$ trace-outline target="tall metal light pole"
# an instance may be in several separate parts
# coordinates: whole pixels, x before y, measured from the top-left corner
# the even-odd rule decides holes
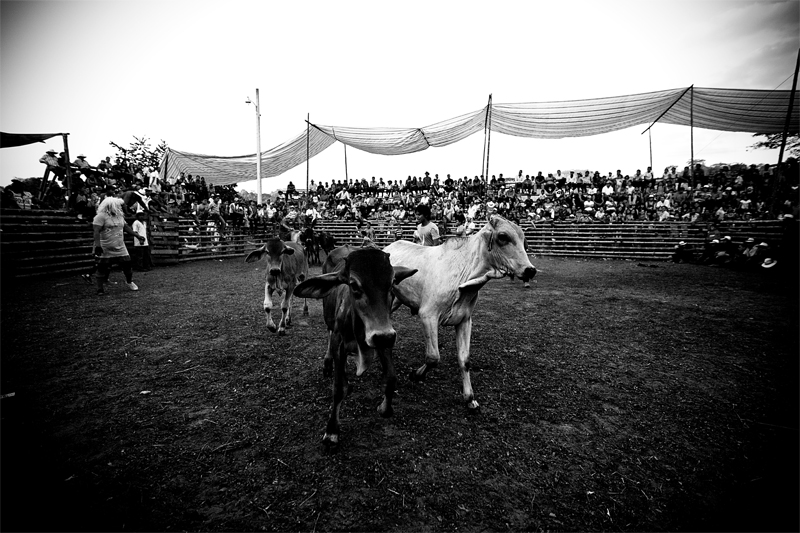
[[[261,165],[261,155],[260,132],[260,114],[259,89],[256,88],[256,96],[255,107],[257,122],[257,158],[256,162],[257,184],[256,192],[257,194],[257,204],[262,204]],[[247,96],[246,103],[249,104],[254,103]]]

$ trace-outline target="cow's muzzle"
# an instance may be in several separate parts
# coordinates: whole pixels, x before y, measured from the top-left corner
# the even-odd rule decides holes
[[[527,282],[531,280],[536,274],[537,272],[536,268],[532,267],[527,267],[525,269],[520,277],[523,282]]]
[[[273,268],[269,270],[269,274],[274,277],[276,277],[280,276],[281,272],[282,271],[278,268]]]
[[[396,338],[396,333],[394,329],[371,333],[367,333],[365,340],[368,346],[378,349],[392,348],[394,346]]]

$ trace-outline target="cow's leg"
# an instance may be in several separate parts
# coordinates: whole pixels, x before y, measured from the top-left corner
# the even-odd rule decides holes
[[[272,296],[274,289],[268,281],[265,285],[265,297],[263,306],[264,310],[267,320],[267,327],[269,331],[275,333],[277,329],[271,315],[271,310],[273,305],[272,300]]]
[[[345,373],[346,363],[346,353],[344,343],[339,335],[333,335],[332,341],[336,346],[337,353],[334,359],[333,403],[331,412],[323,439],[323,444],[329,451],[335,451],[338,445],[340,432],[339,415],[340,407],[347,390],[347,378]]]
[[[357,346],[356,369],[356,376],[360,376],[366,371],[368,367],[370,362],[374,356],[374,350],[367,348],[362,348],[360,342]]]
[[[393,415],[392,401],[397,385],[397,378],[393,364],[391,347],[386,349],[378,350],[378,354],[382,365],[385,382],[385,390],[384,399],[377,409],[379,414],[386,419]]]
[[[307,299],[304,298],[303,301],[303,316],[309,316],[309,312],[307,303]]]
[[[438,345],[438,316],[435,315],[431,316],[420,314],[426,346],[426,359],[423,365],[411,373],[410,378],[413,381],[420,381],[424,380],[428,371],[438,366],[440,355]]]
[[[294,288],[294,284],[291,284],[286,287],[282,300],[281,309],[282,314],[280,323],[278,325],[278,335],[286,335],[285,327],[291,326],[291,313],[292,295]]]
[[[328,343],[326,354],[324,358],[323,365],[323,376],[330,379],[333,375],[333,368],[335,356],[334,351],[337,347],[334,343],[334,332],[329,330]]]
[[[463,397],[467,405],[468,409],[473,410],[479,407],[478,403],[475,401],[471,384],[470,375],[470,365],[469,360],[472,324],[471,317],[467,317],[460,323],[456,325],[456,345],[458,361],[462,376],[463,392]]]

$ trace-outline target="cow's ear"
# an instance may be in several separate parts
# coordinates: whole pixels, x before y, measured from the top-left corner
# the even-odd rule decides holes
[[[318,299],[323,298],[338,286],[347,281],[341,276],[339,272],[332,272],[310,278],[302,282],[294,289],[293,294],[298,297],[307,298],[313,298]]]
[[[496,229],[498,224],[501,218],[497,215],[490,215],[489,219],[489,223],[492,227]]]
[[[291,255],[295,253],[295,251],[293,248],[286,246],[285,246],[281,253],[287,255]]]
[[[259,248],[249,253],[246,257],[245,262],[248,263],[259,261],[265,255],[266,251],[266,245],[264,245]]]
[[[393,267],[394,273],[394,279],[393,283],[398,284],[407,278],[412,276],[419,271],[416,269],[410,269],[402,266]]]

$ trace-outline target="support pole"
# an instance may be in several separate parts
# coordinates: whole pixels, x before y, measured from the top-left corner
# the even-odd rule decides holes
[[[257,204],[261,204],[262,202],[261,164],[261,152],[260,129],[260,112],[259,89],[256,87],[256,103],[257,129],[257,147],[256,170],[257,185],[256,189],[257,199]]]
[[[310,149],[309,145],[310,141],[310,113],[308,113],[306,123],[307,121],[307,141],[306,145],[307,151],[306,157],[307,167],[306,188],[306,192],[307,202],[310,198],[309,183],[310,167],[310,157],[309,159]]]
[[[782,138],[776,170],[776,182],[773,183],[773,191],[772,196],[773,200],[770,207],[776,217],[779,209],[779,204],[778,200],[783,184],[784,178],[782,166],[783,158],[788,135],[788,131],[790,126],[795,94],[797,86],[798,76],[798,71],[800,71],[800,51],[799,49],[794,75],[792,87]]]
[[[689,88],[691,89],[690,100],[690,176],[693,190],[696,186],[694,170],[695,166],[694,159],[693,128],[693,98],[694,94],[693,85]]]
[[[652,141],[651,130],[648,130],[649,144],[650,165],[651,171],[653,171],[654,173],[653,166],[653,162],[652,145]]]
[[[486,172],[485,179],[488,184],[489,178],[489,168],[490,152],[491,130],[491,123],[492,117],[491,110],[492,102],[492,96],[491,93],[489,97],[488,114],[488,132],[486,150]]]
[[[346,147],[347,145],[343,143],[344,149],[344,156],[345,174],[345,178],[346,184],[347,186],[348,175],[347,160]]]
[[[797,86],[798,76],[798,71],[800,71],[800,50],[798,50],[798,54],[791,92],[782,139],[782,141],[779,153],[778,166],[778,170],[780,173],[780,168],[782,163],[784,152],[791,120],[795,94]]]
[[[72,199],[71,195],[73,187],[73,180],[72,176],[71,165],[68,142],[68,133],[63,133],[62,136],[63,140],[65,157],[66,161],[66,167],[65,172],[67,188],[67,205],[68,209],[72,207],[71,203]]]
[[[481,177],[485,176],[486,151],[486,137],[488,125],[490,106],[491,108],[491,95],[490,93],[489,102],[487,105],[485,118],[484,123],[484,142],[483,149],[482,160]]]

